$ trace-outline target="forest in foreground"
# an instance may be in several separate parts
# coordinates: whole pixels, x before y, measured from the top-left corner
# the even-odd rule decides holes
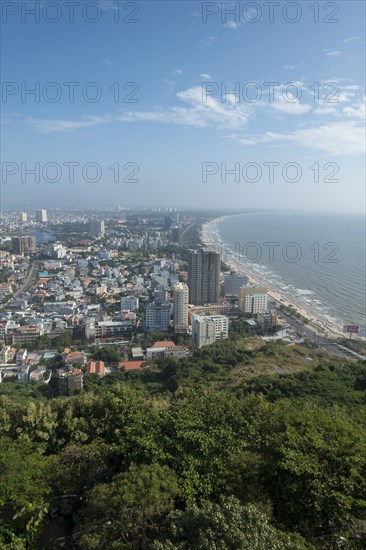
[[[0,549],[18,550],[31,549],[127,550],[138,549],[165,550],[251,550],[360,549],[366,547],[366,439],[365,434],[366,362],[351,362],[313,353],[306,369],[295,368],[297,354],[303,361],[308,352],[299,347],[289,353],[283,343],[267,343],[259,349],[251,349],[240,341],[227,340],[200,350],[184,361],[164,359],[145,372],[111,374],[100,380],[94,375],[89,376],[82,392],[67,397],[47,398],[45,386],[20,383],[3,383],[0,387],[0,524]],[[267,374],[264,365],[276,366],[279,374]]]

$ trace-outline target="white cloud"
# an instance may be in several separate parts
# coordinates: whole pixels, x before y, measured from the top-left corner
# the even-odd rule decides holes
[[[333,59],[336,59],[342,56],[343,52],[339,50],[331,49],[323,49],[325,55]]]
[[[363,102],[358,105],[354,106],[350,106],[344,107],[342,111],[345,115],[349,117],[358,119],[365,120],[366,114],[366,106],[365,99]]]
[[[357,41],[358,43],[362,42],[360,37],[358,36],[351,36],[353,37],[349,37],[345,39],[344,38],[344,43],[348,44],[349,43]]]
[[[282,143],[291,142],[299,146],[320,151],[337,156],[343,155],[350,156],[364,154],[365,146],[365,134],[364,127],[357,124],[353,121],[347,122],[339,122],[314,128],[297,130],[287,134],[283,134],[272,132],[267,132],[263,135],[258,137],[252,136],[246,136],[242,137],[235,134],[227,137],[243,145],[254,145],[260,143]]]
[[[177,94],[178,99],[188,105],[184,107],[173,107],[151,111],[136,112],[136,111],[121,112],[119,119],[126,121],[153,121],[157,122],[202,128],[209,127],[238,129],[242,127],[247,123],[249,116],[249,109],[247,105],[236,103],[228,94],[226,103],[219,102],[211,96],[207,96],[207,101],[203,102],[202,87],[197,87],[188,89]]]
[[[234,21],[230,20],[228,21],[223,25],[227,28],[234,29],[235,31],[238,27],[238,23],[237,23]]]
[[[289,64],[287,64],[283,66],[283,69],[288,70],[295,70],[297,67],[293,65]]]
[[[201,73],[199,76],[203,79],[207,80],[211,80],[212,78],[210,74],[206,73]]]
[[[361,87],[357,85],[349,85],[347,86],[343,86],[341,87],[345,90],[352,90],[356,91],[361,89]]]
[[[288,100],[280,94],[277,95],[272,105],[275,110],[288,114],[293,115],[304,114],[310,111],[312,108],[310,105],[299,102],[301,101],[296,101],[296,97],[293,94],[289,93],[287,94]]]
[[[174,77],[183,75],[183,71],[179,69],[175,69],[177,70],[172,71],[172,76],[174,76]]]
[[[54,133],[71,132],[86,128],[99,126],[111,121],[106,117],[100,117],[87,115],[83,115],[81,120],[50,119],[26,118],[26,122],[42,133]]]

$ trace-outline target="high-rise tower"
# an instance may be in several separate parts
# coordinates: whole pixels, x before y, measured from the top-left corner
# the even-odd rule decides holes
[[[191,304],[198,305],[218,303],[220,298],[220,268],[221,264],[220,253],[207,249],[203,249],[199,251],[190,251],[188,263],[188,274],[189,300]]]

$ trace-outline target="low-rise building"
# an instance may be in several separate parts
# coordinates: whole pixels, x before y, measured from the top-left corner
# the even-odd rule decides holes
[[[124,361],[118,363],[119,368],[123,369],[127,371],[136,370],[142,370],[146,368],[148,364],[144,361]]]
[[[82,351],[78,351],[72,352],[68,352],[63,354],[64,359],[65,363],[67,366],[78,365],[84,366],[86,361],[84,353]]]
[[[16,348],[14,348],[10,346],[5,346],[1,349],[0,356],[0,361],[3,365],[4,364],[14,363],[17,351]]]
[[[98,361],[90,360],[87,365],[86,370],[86,375],[95,374],[99,376],[101,378],[105,376],[105,363],[102,361]]]

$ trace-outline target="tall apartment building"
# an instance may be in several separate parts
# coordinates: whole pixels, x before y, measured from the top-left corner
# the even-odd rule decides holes
[[[99,238],[103,238],[105,234],[105,224],[104,220],[91,220],[89,225],[90,233],[93,236]]]
[[[198,348],[207,345],[212,344],[216,341],[228,338],[228,332],[229,322],[228,317],[223,315],[211,316],[206,316],[194,315],[192,318],[192,337],[193,341]]]
[[[239,293],[239,308],[242,313],[250,313],[257,314],[266,310],[267,310],[267,289],[263,287],[241,287]]]
[[[47,210],[43,209],[38,209],[36,212],[36,221],[40,223],[45,223],[48,221]]]
[[[15,254],[29,255],[30,254],[36,252],[36,237],[29,235],[24,236],[12,237],[12,249]]]
[[[174,329],[176,333],[188,333],[188,303],[189,293],[188,286],[183,283],[179,283],[174,286],[173,291],[173,298],[174,308],[173,319]]]
[[[139,298],[134,296],[126,296],[121,298],[120,303],[121,311],[126,310],[133,312],[137,311],[139,307]]]
[[[235,297],[239,297],[239,292],[240,288],[248,284],[248,277],[244,275],[240,275],[235,273],[231,273],[224,276],[224,293],[225,297],[233,296]]]
[[[199,251],[190,251],[188,263],[188,276],[189,298],[189,303],[196,305],[201,305],[211,303],[218,303],[220,296],[220,272],[221,262],[220,253],[207,249],[203,249]]]
[[[22,223],[28,222],[27,221],[27,213],[23,211],[22,213],[21,211],[20,219]]]
[[[151,303],[147,304],[146,309],[146,326],[147,330],[151,330],[157,332],[166,332],[169,328],[170,324],[171,306],[171,302],[164,302],[156,301]]]

